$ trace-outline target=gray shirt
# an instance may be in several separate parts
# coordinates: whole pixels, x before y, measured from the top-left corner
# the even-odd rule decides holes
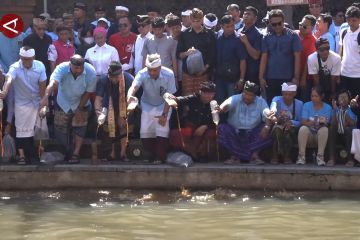
[[[172,37],[168,36],[164,33],[162,38],[155,38],[157,37],[153,36],[150,38],[145,40],[144,46],[142,52],[142,56],[145,57],[149,54],[153,54],[157,53],[159,54],[161,58],[162,66],[164,66],[172,69],[172,59],[176,59],[176,53],[177,43]]]

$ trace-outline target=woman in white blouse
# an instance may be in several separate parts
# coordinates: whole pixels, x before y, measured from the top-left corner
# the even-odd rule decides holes
[[[89,61],[94,67],[98,76],[102,75],[106,75],[108,70],[108,67],[111,61],[119,61],[119,56],[117,50],[113,47],[107,44],[106,43],[106,36],[107,32],[105,28],[101,27],[96,27],[93,34],[96,45],[93,47],[88,49],[85,56],[85,59]]]

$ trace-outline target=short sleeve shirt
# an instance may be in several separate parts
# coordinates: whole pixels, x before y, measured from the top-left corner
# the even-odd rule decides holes
[[[172,94],[176,92],[175,78],[173,71],[165,67],[161,67],[160,75],[157,80],[152,79],[148,73],[147,68],[142,69],[135,77],[133,85],[140,87],[141,85],[143,92],[141,99],[141,105],[143,111],[151,111],[152,108],[162,106],[164,103],[163,95],[167,92]]]
[[[41,99],[40,93],[39,82],[45,82],[47,79],[45,67],[43,63],[35,59],[31,68],[27,69],[23,67],[21,59],[10,66],[9,71],[7,74],[13,78],[13,83],[12,87],[14,88],[15,100],[15,104],[21,106],[31,104],[34,106],[38,107]]]
[[[316,115],[319,117],[324,117],[326,118],[326,122],[328,125],[331,121],[332,111],[332,109],[329,104],[323,103],[323,107],[319,110],[316,110],[312,101],[311,101],[304,104],[302,112],[302,120],[313,120],[315,115]]]
[[[70,69],[70,62],[64,62],[57,66],[52,74],[50,79],[58,82],[58,88],[57,103],[65,113],[69,112],[70,110],[75,111],[80,103],[81,97],[86,92],[95,92],[96,88],[96,80],[97,82],[96,73],[94,68],[90,63],[85,63],[83,73],[75,79]]]
[[[325,62],[320,59],[323,70],[324,71],[326,75],[336,76],[340,76],[341,68],[341,57],[336,53],[330,50],[329,55],[329,56]],[[318,74],[319,71],[318,54],[319,53],[315,52],[309,56],[308,59],[308,72],[311,76],[312,75]]]

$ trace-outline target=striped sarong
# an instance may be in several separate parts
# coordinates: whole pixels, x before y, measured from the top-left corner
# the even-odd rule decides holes
[[[265,148],[271,146],[272,142],[271,136],[264,139],[260,136],[261,129],[265,126],[262,123],[253,129],[247,130],[240,130],[238,133],[230,124],[220,124],[218,131],[218,140],[219,144],[230,152],[230,154],[243,161],[250,161],[252,154]]]

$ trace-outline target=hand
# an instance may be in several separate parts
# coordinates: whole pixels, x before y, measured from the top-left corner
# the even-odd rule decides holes
[[[334,110],[337,109],[337,103],[335,99],[333,99],[332,102],[332,106]]]
[[[11,123],[8,123],[5,128],[4,131],[4,135],[10,135],[11,133],[11,127],[12,127]]]
[[[264,78],[260,78],[259,83],[260,81],[260,86],[263,91],[268,87],[266,80]]]
[[[7,94],[8,93],[4,91],[0,91],[0,99],[5,99]]]
[[[248,43],[248,39],[246,35],[242,33],[241,32],[239,36],[240,38],[240,39],[243,44],[247,44]]]
[[[357,108],[358,106],[359,108],[359,95],[358,95],[353,99],[352,99],[350,103],[351,107]]]
[[[186,53],[186,56],[190,56],[190,55],[195,53],[196,51],[197,50],[193,47],[189,49],[188,49]]]
[[[164,127],[166,124],[167,120],[167,116],[161,115],[163,116],[159,116],[158,119],[158,123],[162,126]]]
[[[321,124],[325,124],[326,122],[326,117],[322,116],[320,116],[319,119],[319,123]]]
[[[40,119],[41,119],[45,118],[48,111],[47,106],[42,107],[39,111],[39,115]]]
[[[177,109],[178,105],[177,103],[177,99],[173,94],[166,92],[168,93],[163,94],[165,95],[163,96],[168,105],[173,108]]]
[[[40,102],[40,104],[39,108],[41,109],[46,106],[47,108],[49,104],[48,99],[49,98],[45,95]]]
[[[245,80],[241,79],[240,80],[236,82],[235,87],[235,89],[239,91],[243,90],[244,85],[244,81]]]
[[[296,84],[294,85],[299,85],[299,79],[295,77],[292,79],[292,83]]]
[[[138,99],[134,96],[128,96],[127,103],[127,111],[129,112],[133,112],[136,108],[136,107],[138,104]]]
[[[306,81],[307,80],[301,80],[299,83],[299,87],[304,90],[306,89],[306,84],[307,86]]]
[[[261,138],[263,139],[267,138],[270,130],[270,126],[266,125],[262,128],[262,129],[260,133]]]
[[[100,113],[100,115],[98,117],[97,121],[98,125],[103,125],[104,124],[106,119],[106,115],[104,113]]]
[[[83,112],[87,110],[82,110],[78,108],[74,113],[74,116],[75,122],[79,123],[83,123],[87,121],[87,114],[83,114],[85,113]]]
[[[293,125],[291,121],[288,121],[284,123],[284,126],[285,130],[289,130],[292,126]]]

